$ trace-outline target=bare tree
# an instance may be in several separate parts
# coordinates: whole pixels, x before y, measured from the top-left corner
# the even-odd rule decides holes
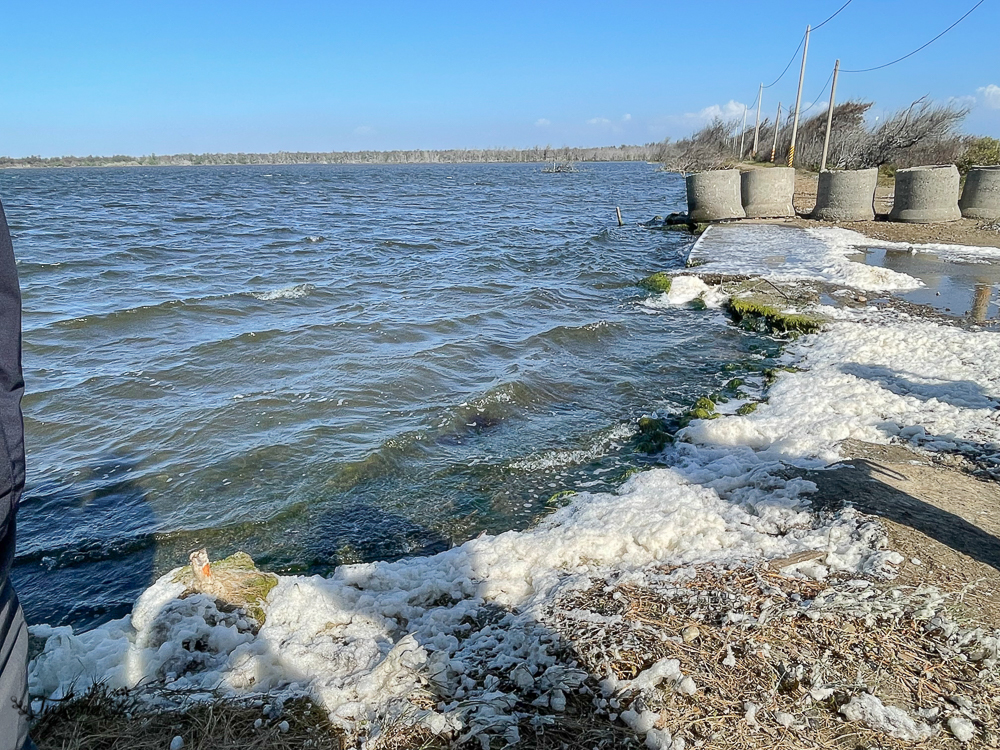
[[[738,160],[733,145],[733,133],[738,123],[734,121],[724,121],[716,117],[707,125],[688,138],[672,143],[665,141],[658,156],[667,170],[680,172],[701,171],[725,168],[734,164]]]
[[[828,164],[836,168],[854,169],[887,165],[901,167],[932,163],[952,163],[959,160],[971,141],[957,132],[969,109],[951,104],[935,104],[923,97],[870,129],[865,121],[873,102],[850,101],[834,106]],[[731,166],[750,157],[748,145],[752,140],[752,129],[743,132],[744,152],[737,159],[731,135],[736,130],[735,143],[741,139],[735,123],[717,119],[686,139],[661,145],[657,158],[670,170],[683,171],[714,169]],[[796,166],[816,169],[820,164],[826,125],[826,111],[821,111],[800,123],[796,148]],[[777,127],[776,163],[785,163],[790,145],[791,129],[788,119],[775,125],[765,120],[761,128],[760,143],[756,159],[763,162],[769,161]]]
[[[913,161],[911,157],[922,151],[926,155],[956,158],[960,148],[957,129],[969,112],[968,108],[952,104],[936,105],[923,97],[875,127],[869,134],[858,163],[861,168],[881,166],[885,164],[904,166]]]

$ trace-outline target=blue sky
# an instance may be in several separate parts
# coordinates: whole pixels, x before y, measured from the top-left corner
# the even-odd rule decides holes
[[[759,82],[771,82],[784,68],[808,23],[817,24],[843,4],[844,0],[673,3],[669,2],[352,3],[330,2],[7,2],[3,9],[4,38],[0,50],[0,154],[8,156],[85,154],[477,147],[576,146],[647,142],[686,135],[715,114],[736,115],[754,100]],[[987,0],[968,19],[920,54],[880,72],[840,76],[837,99],[862,98],[876,101],[875,115],[896,109],[925,94],[940,102],[954,98],[972,107],[965,130],[1000,137],[1000,0]],[[932,38],[973,5],[917,0],[857,0],[811,37],[803,109],[819,96],[838,56],[844,68],[865,68],[892,60]],[[764,92],[764,111],[772,116],[779,98],[786,108],[794,99],[799,63],[797,59],[779,84]]]

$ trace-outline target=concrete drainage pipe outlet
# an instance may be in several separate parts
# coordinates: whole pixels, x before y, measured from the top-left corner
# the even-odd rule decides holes
[[[893,207],[889,215],[891,221],[914,223],[932,223],[953,221],[960,219],[962,215],[958,205],[959,191],[959,175],[957,167],[953,165],[936,165],[915,167],[897,170],[895,177],[895,193]]]
[[[795,216],[792,202],[795,185],[795,169],[787,167],[748,170],[741,173],[741,188],[742,204],[747,218],[778,218]]]
[[[741,193],[740,172],[735,169],[727,169],[688,174],[686,178],[688,213],[691,220],[695,222],[705,222],[746,217],[741,201]]]
[[[874,219],[873,201],[878,175],[878,168],[836,171],[825,170],[819,174],[816,204],[810,218],[819,220],[840,222],[870,221]]]
[[[963,216],[967,218],[992,220],[1000,218],[1000,166],[978,166],[970,168],[967,175],[965,185],[959,205]]]

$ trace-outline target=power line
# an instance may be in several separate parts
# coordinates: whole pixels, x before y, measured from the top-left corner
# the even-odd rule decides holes
[[[826,91],[827,87],[831,83],[833,76],[833,72],[831,72],[822,90],[813,103],[803,109],[802,112],[807,112],[817,104],[824,95]]]
[[[796,58],[805,38],[804,33],[784,70],[782,72],[773,82],[763,87],[765,89],[772,87],[778,83],[784,76]]]
[[[825,20],[811,30],[815,31],[820,28],[834,18],[848,6],[854,0],[848,0],[839,9]]]
[[[882,69],[888,67],[904,60],[914,55],[924,49],[954,28],[980,6],[986,1],[980,0],[974,6],[950,26],[926,43],[909,53],[903,56],[885,64],[865,69],[853,70],[841,70],[841,72],[848,73],[860,73],[869,72]]]
[[[805,38],[804,34],[799,42],[788,63],[780,75],[771,83],[763,86],[764,90],[770,88],[777,84],[785,75],[795,60]],[[812,31],[817,30],[841,13],[854,0],[847,0],[841,7],[830,16],[816,26],[812,27]]]

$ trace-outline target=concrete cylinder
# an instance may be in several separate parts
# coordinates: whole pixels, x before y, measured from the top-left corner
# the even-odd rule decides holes
[[[988,220],[1000,218],[1000,166],[978,166],[970,168],[967,175],[965,185],[959,205],[962,215],[967,218]]]
[[[766,218],[791,217],[795,214],[792,202],[795,185],[795,169],[787,167],[746,170],[741,173],[741,200],[747,218]]]
[[[688,174],[686,178],[688,213],[691,221],[702,222],[746,217],[741,202],[740,172],[735,169],[727,169]]]
[[[930,223],[954,221],[960,219],[962,215],[958,205],[959,193],[959,174],[956,165],[936,165],[915,167],[897,170],[895,177],[895,191],[893,207],[889,215],[891,221],[914,223]]]
[[[819,220],[845,222],[874,220],[873,203],[878,174],[877,168],[858,170],[824,170],[819,175],[816,204],[810,218]]]

